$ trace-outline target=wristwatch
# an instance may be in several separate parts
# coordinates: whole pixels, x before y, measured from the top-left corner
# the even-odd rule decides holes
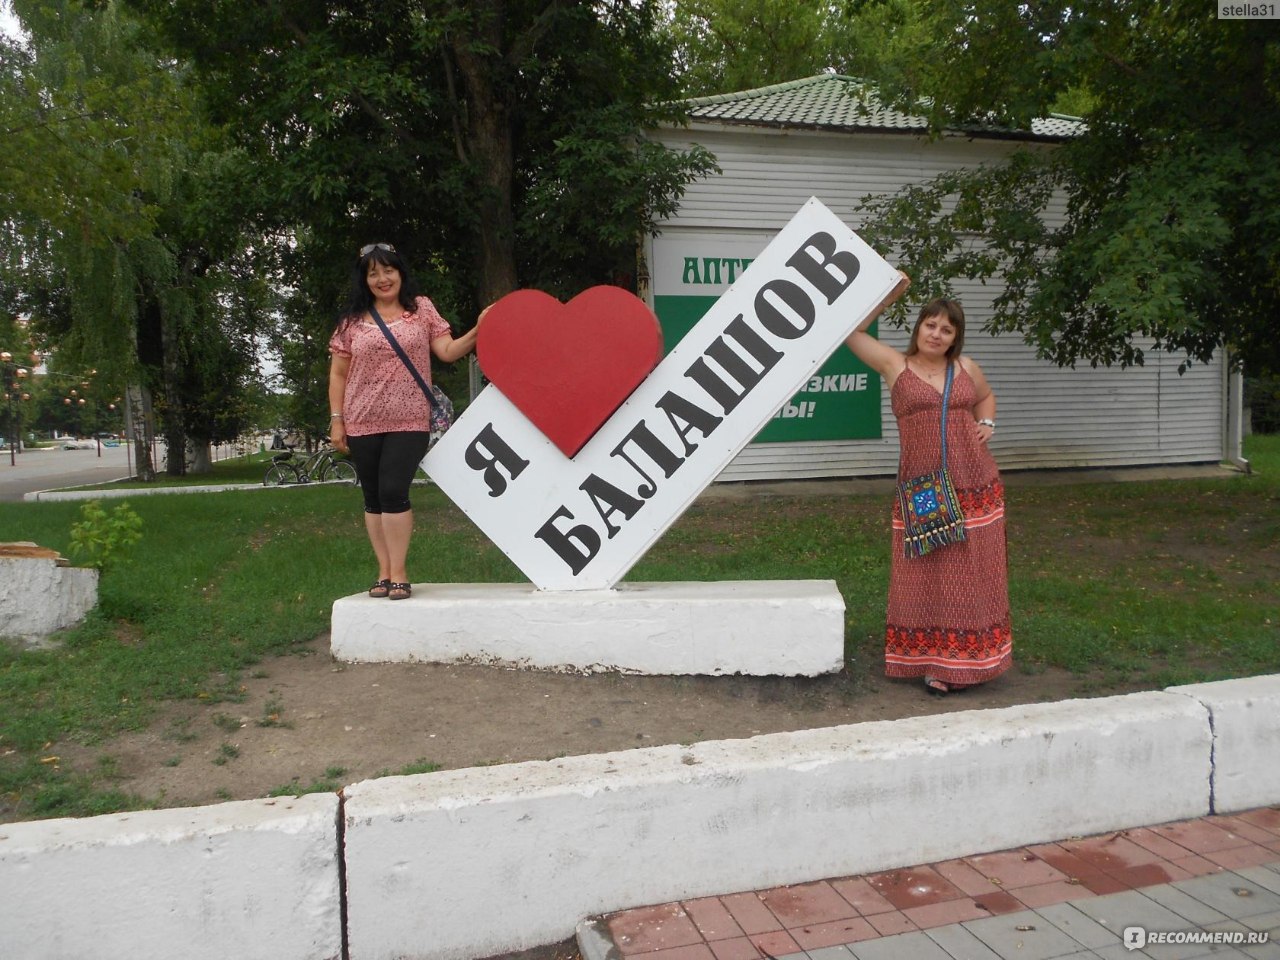
[[[992,419],[988,418],[978,419],[977,423],[980,425],[986,426],[990,428],[994,431],[996,428],[996,422]]]

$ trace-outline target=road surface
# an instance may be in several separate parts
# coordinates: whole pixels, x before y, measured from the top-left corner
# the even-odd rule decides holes
[[[107,482],[130,475],[130,457],[125,445],[115,447],[102,447],[100,458],[97,450],[64,450],[60,448],[30,448],[16,455],[11,467],[9,450],[0,451],[0,501],[21,501],[28,492],[86,484]]]

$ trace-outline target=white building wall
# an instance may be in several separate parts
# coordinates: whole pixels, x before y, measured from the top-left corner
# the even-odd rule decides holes
[[[1148,351],[1145,366],[1134,368],[1061,368],[1040,359],[1015,333],[995,337],[981,332],[998,289],[960,280],[953,285],[967,315],[966,352],[981,364],[997,396],[999,427],[991,447],[1003,469],[1093,467],[1216,462],[1224,457],[1225,383],[1222,360],[1195,366],[1179,376],[1180,357]],[[856,211],[863,196],[895,192],[905,184],[925,181],[946,170],[1000,162],[1017,145],[1009,141],[949,137],[933,142],[909,134],[845,133],[694,124],[690,129],[660,132],[656,137],[675,148],[697,143],[714,153],[723,173],[689,185],[676,218],[665,223],[647,251],[686,230],[730,235],[778,231],[810,196],[816,196],[856,230],[862,225]],[[883,438],[874,440],[750,444],[718,479],[735,480],[884,475],[896,473],[898,438],[887,391],[881,391]],[[880,333],[885,341],[904,348],[909,331],[889,328]],[[1048,212],[1051,219],[1063,217],[1061,206]],[[910,313],[919,307],[907,292]]]

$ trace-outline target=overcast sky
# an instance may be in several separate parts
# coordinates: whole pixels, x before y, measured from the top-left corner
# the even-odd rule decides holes
[[[21,36],[20,28],[17,20],[12,14],[8,0],[0,0],[0,32],[12,36]]]

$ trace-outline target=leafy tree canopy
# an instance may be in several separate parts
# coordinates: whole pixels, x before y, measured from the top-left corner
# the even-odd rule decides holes
[[[198,442],[222,439],[231,431],[234,396],[254,374],[252,338],[268,299],[256,274],[235,269],[247,246],[246,222],[236,185],[245,179],[242,157],[205,120],[187,71],[177,60],[157,56],[154,35],[117,3],[70,0],[15,0],[14,7],[31,37],[28,46],[3,40],[0,121],[18,146],[0,158],[5,240],[0,267],[0,298],[6,311],[27,315],[67,368],[99,369],[110,379],[155,391],[171,449],[182,449],[188,437]]]
[[[953,278],[1005,276],[1008,289],[996,300],[995,331],[1021,331],[1042,355],[1061,364],[1141,364],[1146,349],[1163,348],[1202,362],[1223,346],[1253,372],[1280,370],[1280,343],[1271,330],[1280,292],[1280,22],[1217,20],[1215,6],[1187,0],[1154,4],[1112,0],[1010,4],[995,0],[942,0],[919,8],[917,25],[903,34],[897,68],[880,70],[881,90],[906,108],[928,112],[935,130],[978,121],[1022,126],[1067,101],[1083,107],[1084,132],[1053,151],[1024,151],[1006,168],[948,174],[890,201],[867,201],[875,242],[898,251],[921,296],[945,291]]]
[[[670,53],[656,28],[657,0],[601,0],[591,3],[556,0],[397,0],[367,7],[328,0],[292,0],[256,5],[200,0],[133,0],[198,70],[214,115],[254,158],[255,182],[245,185],[265,219],[289,233],[291,250],[281,263],[300,272],[288,277],[315,306],[336,307],[355,249],[372,239],[394,242],[425,275],[433,297],[466,313],[522,284],[569,294],[590,283],[614,280],[634,265],[634,237],[672,206],[687,179],[711,167],[704,152],[672,155],[641,143],[638,132],[659,117],[671,117],[675,89],[670,79]]]

